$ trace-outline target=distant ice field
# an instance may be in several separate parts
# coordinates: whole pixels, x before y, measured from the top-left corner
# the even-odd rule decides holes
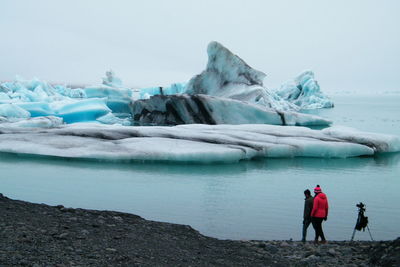
[[[0,176],[1,192],[12,198],[53,205],[60,204],[70,207],[117,210],[138,214],[147,219],[171,222],[190,225],[205,235],[230,239],[300,239],[303,205],[303,191],[307,188],[312,189],[316,184],[320,184],[323,190],[327,194],[331,208],[328,220],[324,225],[325,234],[329,240],[346,240],[350,239],[357,215],[356,204],[361,201],[366,204],[372,234],[375,239],[395,239],[398,235],[397,223],[400,219],[400,212],[393,208],[393,204],[400,203],[400,153],[390,153],[371,157],[341,158],[303,158],[261,159],[230,164],[213,164],[119,163],[80,161],[72,159],[36,158],[7,154],[0,154]],[[400,96],[334,96],[335,109],[317,110],[314,114],[326,117],[334,121],[334,125],[350,126],[363,131],[400,135],[399,107]],[[369,240],[369,235],[365,232],[356,232],[356,239]],[[310,226],[308,238],[313,239],[313,231]]]

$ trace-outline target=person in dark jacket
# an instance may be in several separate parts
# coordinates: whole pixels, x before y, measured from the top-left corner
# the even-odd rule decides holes
[[[309,191],[308,189],[304,191],[305,199],[304,205],[303,224],[302,238],[302,242],[305,242],[306,240],[307,230],[311,222],[311,213],[313,206],[313,198],[311,195],[310,189]]]
[[[319,185],[318,185],[314,188],[315,198],[314,196],[313,208],[311,214],[311,218],[312,224],[315,230],[315,243],[318,243],[319,237],[321,238],[321,243],[326,243],[326,241],[322,228],[322,224],[323,220],[327,221],[328,211],[328,201],[326,196],[322,191]]]

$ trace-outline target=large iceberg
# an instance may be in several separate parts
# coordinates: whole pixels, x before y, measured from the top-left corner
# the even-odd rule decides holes
[[[232,162],[263,157],[317,157],[330,158],[337,157],[342,158],[377,154],[385,152],[395,152],[400,150],[400,139],[395,136],[366,133],[344,128],[329,128],[322,130],[313,130],[308,128],[296,126],[278,126],[262,124],[224,125],[209,125],[201,124],[181,125],[172,127],[150,126],[124,127],[126,126],[91,124],[83,124],[62,125],[49,129],[23,128],[0,124],[0,152],[73,158],[109,160],[160,161],[209,163],[216,162]]]
[[[282,84],[280,88],[276,93],[285,100],[297,106],[301,109],[311,109],[328,108],[332,108],[334,105],[333,101],[321,91],[318,83],[314,77],[314,72],[308,70],[299,74],[297,77]]]
[[[264,73],[252,68],[236,55],[217,42],[211,42],[207,47],[208,61],[206,69],[200,74],[195,76],[189,81],[184,90],[185,95],[179,94],[165,96],[161,89],[159,93],[153,92],[149,99],[136,100],[131,103],[131,113],[135,123],[158,125],[172,125],[196,123],[215,124],[230,124],[261,123],[279,125],[329,125],[330,121],[314,116],[294,112],[297,106],[283,99],[273,91],[263,86]]]

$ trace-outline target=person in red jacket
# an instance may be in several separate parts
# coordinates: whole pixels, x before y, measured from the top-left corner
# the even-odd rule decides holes
[[[326,241],[322,228],[322,224],[323,220],[327,221],[328,211],[328,201],[326,196],[322,191],[319,185],[318,185],[314,188],[315,198],[314,196],[313,208],[311,214],[311,219],[313,227],[315,230],[315,243],[318,243],[319,236],[321,239],[321,243],[326,243]]]

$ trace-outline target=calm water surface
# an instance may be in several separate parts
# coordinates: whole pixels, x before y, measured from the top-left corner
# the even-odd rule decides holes
[[[60,204],[70,207],[75,207],[124,211],[137,214],[147,219],[171,222],[190,225],[205,235],[221,238],[238,239],[300,239],[303,207],[303,190],[319,184],[328,196],[330,204],[330,212],[328,220],[324,225],[327,238],[333,240],[345,240],[351,237],[357,215],[355,204],[361,201],[366,203],[370,229],[375,239],[393,239],[400,235],[398,224],[400,220],[400,153],[375,157],[344,159],[318,159],[306,158],[284,159],[270,159],[230,164],[208,165],[148,164],[128,163],[101,163],[71,160],[20,157],[12,155],[0,154],[0,192],[12,198],[53,205]],[[400,123],[397,117],[400,112],[399,102],[400,96],[358,97],[337,97],[333,98],[337,106],[333,109],[320,111],[316,113],[335,120],[335,124],[355,127],[361,130],[400,135]],[[367,232],[356,232],[356,239],[369,240]],[[313,237],[311,226],[309,232],[309,240]]]

